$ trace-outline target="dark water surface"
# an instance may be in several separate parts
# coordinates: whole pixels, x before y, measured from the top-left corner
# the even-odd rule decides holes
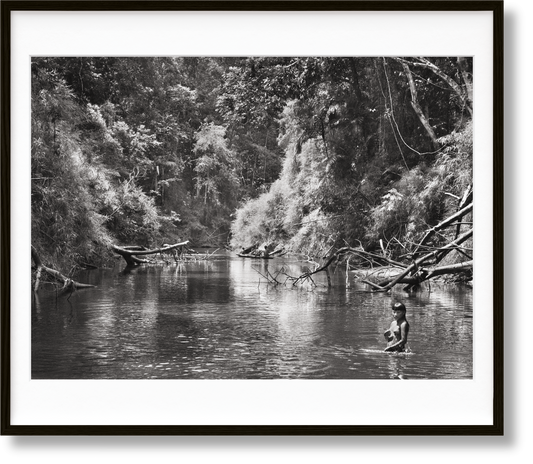
[[[431,290],[411,295],[399,291],[392,295],[359,293],[367,287],[353,284],[347,289],[344,270],[337,269],[332,276],[333,288],[327,289],[324,273],[313,277],[319,288],[268,285],[260,274],[275,273],[283,267],[296,276],[306,264],[282,258],[265,261],[239,258],[221,252],[208,261],[162,266],[143,266],[123,275],[120,268],[85,272],[76,277],[78,281],[95,284],[97,288],[77,291],[69,299],[41,290],[32,307],[32,379],[185,379],[268,379],[285,378],[368,379],[393,378],[416,379],[471,379],[473,372],[472,351],[472,289],[431,285]],[[382,334],[392,320],[390,305],[392,299],[402,299],[408,308],[407,318],[411,327],[409,342],[411,353],[391,354],[381,352],[386,344]]]

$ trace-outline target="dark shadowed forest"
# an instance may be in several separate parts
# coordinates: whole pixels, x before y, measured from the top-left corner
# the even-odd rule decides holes
[[[472,59],[457,57],[282,57],[181,58],[43,57],[32,59],[32,243],[44,263],[66,271],[77,266],[106,266],[113,257],[112,247],[134,245],[155,248],[188,240],[191,246],[227,247],[237,251],[254,246],[301,254],[313,260],[339,256],[339,250],[365,252],[356,256],[361,266],[371,261],[389,265],[397,260],[408,264],[430,252],[433,260],[449,266],[471,261],[472,200],[472,142],[473,90]],[[453,253],[441,252],[450,242]]]

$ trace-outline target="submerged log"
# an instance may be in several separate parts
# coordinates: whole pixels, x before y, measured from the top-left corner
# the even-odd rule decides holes
[[[381,290],[390,283],[396,280],[396,283],[401,284],[407,284],[410,286],[418,285],[428,279],[443,275],[461,273],[473,269],[473,261],[467,261],[451,265],[428,268],[419,268],[417,273],[414,275],[409,275],[400,277],[399,273],[378,282],[372,282],[367,278],[360,281]]]
[[[41,279],[43,271],[54,278],[56,280],[63,284],[62,291],[74,290],[88,288],[94,288],[95,285],[80,283],[73,280],[65,276],[56,270],[43,265],[41,260],[36,250],[32,244],[31,249],[31,253],[32,259],[37,267],[35,284],[34,285],[34,292],[37,292],[39,289]]]
[[[266,256],[258,254],[257,255],[253,254],[249,254],[237,253],[238,256],[243,258],[262,259],[271,259],[275,258],[271,256]]]
[[[147,263],[149,261],[136,257],[141,256],[164,253],[187,245],[189,242],[189,240],[172,245],[170,245],[155,249],[148,249],[150,250],[140,249],[145,247],[132,246],[124,247],[120,247],[116,245],[112,245],[113,251],[122,256],[125,260],[128,266],[132,267],[137,266],[143,263]]]

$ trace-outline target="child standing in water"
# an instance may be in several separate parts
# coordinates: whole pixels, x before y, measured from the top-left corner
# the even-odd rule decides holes
[[[394,319],[391,324],[389,329],[384,334],[384,335],[388,342],[388,344],[384,351],[389,352],[401,352],[405,351],[409,329],[409,324],[406,318],[406,309],[403,303],[394,303],[392,306],[393,317]]]

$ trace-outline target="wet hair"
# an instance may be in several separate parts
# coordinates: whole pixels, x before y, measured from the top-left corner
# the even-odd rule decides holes
[[[399,310],[405,312],[406,312],[406,308],[404,304],[400,302],[397,302],[392,304],[392,310]]]

